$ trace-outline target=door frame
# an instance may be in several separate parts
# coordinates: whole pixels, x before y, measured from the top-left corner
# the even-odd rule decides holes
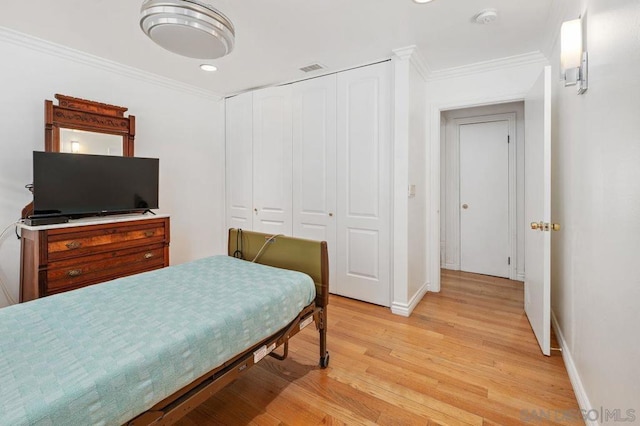
[[[446,173],[448,178],[444,183],[446,187],[446,204],[445,211],[451,223],[447,219],[447,227],[450,231],[446,240],[447,245],[453,244],[453,252],[454,256],[453,263],[448,264],[446,269],[461,270],[461,247],[462,243],[460,207],[460,183],[461,179],[460,160],[460,126],[465,125],[501,121],[508,121],[508,131],[511,139],[508,148],[508,233],[509,237],[507,250],[511,261],[509,268],[509,279],[516,280],[517,276],[517,201],[517,143],[516,112],[509,112],[450,119],[446,121],[446,128],[453,127],[453,134],[446,133]]]
[[[494,97],[487,97],[449,102],[435,103],[431,105],[429,121],[431,127],[428,148],[430,158],[429,175],[430,184],[429,189],[429,216],[431,220],[429,232],[431,237],[425,261],[429,268],[430,292],[439,292],[441,288],[440,270],[441,272],[440,257],[441,250],[440,243],[440,221],[441,203],[440,205],[441,183],[440,175],[441,169],[441,155],[440,151],[441,139],[440,125],[443,111],[484,106],[504,103],[525,101],[526,91]]]

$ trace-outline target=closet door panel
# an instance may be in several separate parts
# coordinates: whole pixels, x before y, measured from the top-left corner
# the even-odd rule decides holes
[[[302,238],[327,241],[328,246],[330,270],[330,290],[335,283],[336,263],[336,92],[336,75],[331,75],[292,84],[293,124],[293,235]]]
[[[254,230],[267,233],[291,235],[292,231],[292,134],[291,85],[259,90],[253,93],[253,184]]]
[[[241,228],[249,230],[253,230],[253,172],[252,123],[253,105],[251,92],[226,99],[225,114],[226,149],[225,153],[226,169],[225,173],[226,179],[226,221],[227,227]]]
[[[364,67],[338,74],[337,83],[337,240],[337,285],[333,288],[338,294],[386,306],[390,305],[390,173],[391,151],[390,110],[390,63],[384,63]]]

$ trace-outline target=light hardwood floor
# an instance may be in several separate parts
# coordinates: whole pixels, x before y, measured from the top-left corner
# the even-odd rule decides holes
[[[354,424],[409,425],[585,424],[578,419],[578,406],[560,354],[554,351],[551,357],[542,356],[523,310],[523,284],[509,280],[453,271],[442,271],[442,292],[426,294],[409,319],[392,315],[388,309],[336,296],[331,297],[329,309],[328,345],[331,356],[329,368],[322,370],[318,368],[317,332],[310,326],[290,341],[290,358],[282,362],[268,357],[237,381],[220,392],[181,420],[180,425],[279,425]],[[558,345],[552,336],[552,346]]]

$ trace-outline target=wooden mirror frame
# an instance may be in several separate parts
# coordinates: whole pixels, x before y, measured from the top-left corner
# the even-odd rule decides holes
[[[134,157],[135,121],[135,116],[131,115],[125,118],[124,114],[128,108],[91,101],[59,94],[54,94],[59,103],[55,106],[52,100],[45,100],[45,152],[60,152],[60,128],[74,129],[97,133],[103,133],[121,135],[123,139],[123,157]],[[32,215],[34,210],[32,201],[22,211],[21,218],[26,218]]]
[[[56,94],[55,97],[58,101],[58,105],[54,105],[52,100],[45,100],[45,152],[60,152],[60,129],[64,128],[80,130],[96,133],[105,133],[117,135],[121,135],[123,139],[123,157],[134,157],[135,121],[135,116],[131,115],[124,117],[127,108]]]

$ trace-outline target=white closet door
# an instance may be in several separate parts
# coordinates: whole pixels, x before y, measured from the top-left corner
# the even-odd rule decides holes
[[[268,88],[253,92],[253,199],[254,215],[253,226],[254,230],[267,233],[291,235],[292,231],[292,125],[291,102],[291,85]]]
[[[227,227],[241,228],[249,230],[253,230],[253,185],[252,118],[252,93],[246,93],[226,99],[225,112],[226,152],[225,156],[226,180],[226,221]]]
[[[329,255],[330,289],[335,285],[336,257],[336,87],[336,75],[330,75],[293,84],[293,236],[327,242]]]
[[[390,187],[391,142],[390,121],[390,63],[386,62],[341,73],[337,76],[337,171],[338,175],[337,198],[337,282],[332,290],[338,294],[385,306],[390,305],[390,208],[391,204]]]

